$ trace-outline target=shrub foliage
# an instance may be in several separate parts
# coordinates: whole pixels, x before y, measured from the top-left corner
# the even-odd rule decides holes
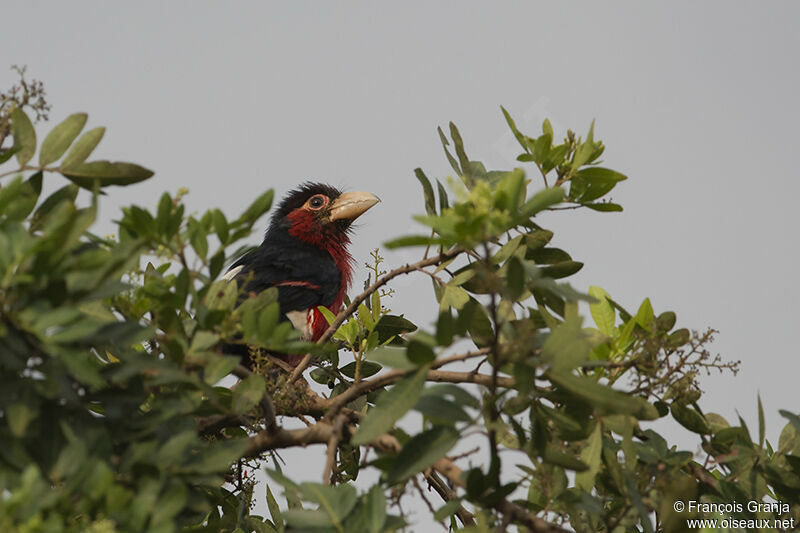
[[[562,281],[582,268],[543,225],[555,209],[589,209],[603,213],[623,210],[607,196],[626,176],[599,163],[604,147],[590,128],[584,139],[568,131],[561,143],[547,120],[536,137],[519,131],[507,111],[502,112],[521,147],[520,168],[497,172],[468,157],[458,128],[439,132],[453,177],[432,181],[418,168],[422,232],[385,242],[387,248],[417,247],[421,260],[386,272],[376,249],[369,263],[373,274],[340,315],[327,315],[332,327],[318,344],[303,342],[287,323],[280,323],[275,292],[241,296],[237,285],[219,279],[226,265],[246,248],[272,204],[273,191],[266,191],[234,219],[217,209],[189,215],[181,193],[163,195],[154,207],[124,207],[111,237],[91,232],[102,196],[151,177],[152,172],[136,164],[91,159],[105,128],[86,129],[87,114],[73,113],[38,141],[33,121],[44,118],[43,88],[24,79],[0,101],[0,521],[1,531],[37,532],[80,531],[394,531],[414,521],[393,506],[404,493],[419,492],[435,518],[455,530],[484,531],[512,527],[533,531],[672,531],[684,529],[687,517],[800,520],[800,418],[789,411],[778,444],[767,441],[760,401],[758,430],[702,410],[699,380],[706,371],[737,369],[707,351],[714,331],[694,332],[677,326],[675,312],[655,310],[648,298],[628,309],[598,286],[583,292]],[[434,325],[389,310],[392,279],[402,275],[424,275],[431,279],[430,304],[439,310]],[[306,453],[325,451],[327,461],[319,483],[300,482],[276,459],[281,449],[310,445]],[[696,436],[700,451],[679,450],[647,423],[668,416]],[[712,503],[781,502],[787,506],[676,512],[678,500]],[[257,364],[252,373],[219,347],[238,340],[249,345]],[[268,471],[266,506],[253,501],[255,467]],[[272,353],[308,354],[299,368],[284,368]],[[374,484],[357,480],[365,469],[380,473]],[[579,315],[579,302],[587,302],[591,321]],[[43,198],[44,179],[57,185]],[[253,508],[268,508],[269,516],[256,516]]]

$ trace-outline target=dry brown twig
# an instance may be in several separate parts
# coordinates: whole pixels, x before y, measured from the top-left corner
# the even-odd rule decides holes
[[[334,423],[333,429],[333,433],[327,444],[327,451],[326,464],[323,473],[323,483],[328,484],[332,483],[332,476],[333,470],[336,460],[336,456],[339,442],[342,440],[345,426],[348,420],[348,416],[340,414]]]

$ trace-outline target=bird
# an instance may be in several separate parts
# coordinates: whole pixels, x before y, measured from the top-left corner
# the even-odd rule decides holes
[[[379,197],[367,192],[345,192],[324,183],[305,182],[285,196],[274,211],[262,243],[235,261],[222,278],[244,284],[244,294],[258,293],[273,287],[277,288],[281,320],[290,322],[301,334],[302,340],[318,341],[329,325],[317,306],[325,306],[336,315],[340,311],[353,276],[353,259],[348,250],[353,221],[379,202]],[[252,367],[247,346],[239,345],[224,345],[223,351],[239,354],[245,366]],[[303,355],[279,355],[289,366],[296,367],[302,359]]]

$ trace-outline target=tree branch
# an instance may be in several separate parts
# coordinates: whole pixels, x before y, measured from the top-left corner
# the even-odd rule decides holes
[[[279,429],[273,433],[262,431],[250,438],[250,444],[242,456],[250,458],[259,456],[264,451],[295,446],[306,446],[312,444],[327,444],[334,435],[335,429],[333,425],[326,422],[320,422],[305,429],[289,430]],[[512,520],[522,525],[532,532],[537,533],[568,533],[565,529],[550,523],[515,504],[503,499],[491,506],[496,510],[504,515],[510,515]],[[433,470],[446,477],[453,486],[465,488],[462,476],[463,471],[449,458],[443,457],[432,466]],[[388,434],[383,434],[369,444],[380,452],[396,455],[402,450],[402,446],[396,438]],[[353,433],[354,427],[347,430]]]
[[[416,370],[416,368],[408,370],[393,370],[369,380],[364,380],[348,389],[341,394],[326,401],[328,409],[327,418],[332,418],[340,408],[356,398],[386,385],[395,383]],[[435,369],[450,363],[488,354],[488,349],[481,349],[476,351],[443,358],[435,361],[431,364],[431,368]],[[433,379],[433,381],[449,381],[446,379]],[[430,370],[429,376],[436,370]],[[469,381],[465,374],[465,382]]]

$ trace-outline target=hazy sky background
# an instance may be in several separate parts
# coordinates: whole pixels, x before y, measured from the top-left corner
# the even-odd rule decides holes
[[[798,68],[800,3],[664,2],[485,4],[469,2],[381,4],[374,2],[319,3],[103,2],[4,2],[0,88],[11,86],[15,77],[6,65],[27,64],[31,76],[45,81],[53,108],[50,126],[76,110],[90,112],[89,127],[104,125],[109,129],[95,157],[136,161],[156,171],[155,179],[111,193],[103,207],[102,218],[109,222],[128,202],[153,206],[162,192],[189,187],[188,205],[196,211],[216,206],[235,216],[259,193],[273,186],[278,196],[307,178],[376,193],[384,201],[362,218],[352,251],[362,263],[369,251],[391,237],[420,231],[410,215],[421,212],[421,193],[411,170],[420,165],[431,178],[451,175],[434,128],[451,120],[458,124],[471,157],[495,168],[511,168],[519,151],[499,111],[504,104],[523,131],[537,135],[542,119],[549,117],[558,134],[570,127],[582,135],[596,118],[595,137],[606,142],[605,164],[630,176],[611,194],[626,210],[618,214],[567,212],[541,216],[541,224],[556,232],[554,243],[587,264],[570,282],[580,290],[598,284],[632,311],[649,295],[656,311],[676,310],[680,326],[721,331],[712,349],[743,364],[740,375],[705,378],[703,407],[735,421],[737,409],[756,431],[756,395],[760,391],[767,415],[768,437],[775,444],[785,420],[777,415],[779,407],[797,412],[798,349],[797,343],[800,291],[797,274],[800,188],[797,169],[800,78]],[[393,284],[402,293],[389,304],[424,324],[435,312],[418,304],[431,301],[429,281],[422,276]],[[415,258],[415,253],[385,253],[389,267]],[[541,186],[535,178],[530,193]]]

